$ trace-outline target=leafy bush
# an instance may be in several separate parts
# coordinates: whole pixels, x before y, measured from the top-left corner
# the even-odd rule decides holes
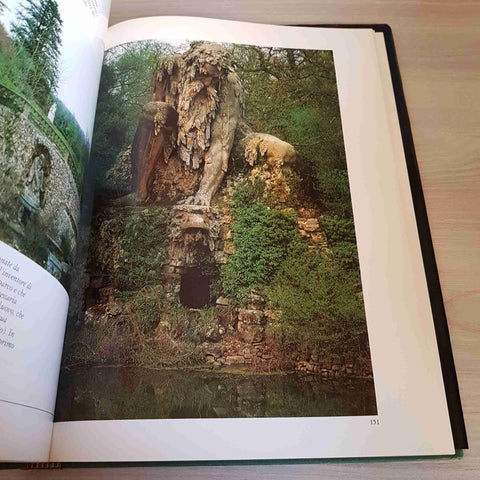
[[[136,291],[143,287],[160,283],[161,269],[166,258],[167,240],[166,226],[167,212],[166,208],[151,207],[140,210],[128,210],[123,214],[119,215],[117,210],[115,218],[101,218],[98,234],[100,238],[96,240],[102,247],[99,258],[103,271],[111,276],[111,280],[122,290],[129,291]]]
[[[258,203],[262,203],[264,188],[265,190],[265,182],[259,178],[255,178],[253,182],[251,180],[247,179],[237,185],[233,194],[232,199],[232,207],[235,209],[239,209],[253,206],[253,205]]]
[[[122,249],[123,265],[120,270],[121,276],[120,287],[138,289],[144,286],[158,283],[161,268],[166,257],[166,243],[167,239],[166,228],[166,209],[145,209],[139,212],[135,211],[126,219],[124,234],[122,238]]]
[[[273,305],[281,310],[280,328],[284,344],[298,348],[309,348],[324,352],[341,354],[365,348],[366,344],[366,327],[363,303],[357,292],[358,288],[358,275],[353,272],[348,274],[329,258],[323,258],[317,254],[300,254],[295,250],[285,261],[277,274],[271,287],[266,290]]]
[[[359,265],[358,253],[356,245],[354,243],[346,242],[339,242],[334,245],[332,249],[333,257],[335,261],[342,269],[347,270],[353,270],[358,269]]]
[[[294,214],[276,209],[268,209],[265,205],[258,204],[235,210],[235,224],[233,229],[235,252],[226,264],[223,273],[223,285],[225,292],[234,298],[240,303],[244,303],[248,297],[251,290],[260,290],[271,282],[277,270],[287,256],[294,243],[301,243]]]
[[[0,45],[0,83],[22,94],[29,99],[33,99],[34,94],[32,89],[27,80],[28,73],[32,67],[32,60],[27,51],[19,45],[13,46],[9,40],[6,40],[4,45]]]
[[[338,169],[324,169],[313,166],[313,179],[314,187],[317,191],[325,200],[331,211],[336,215],[348,218],[352,218],[352,213],[350,191],[347,171]]]
[[[340,242],[346,242],[355,243],[356,240],[353,220],[349,219],[343,219],[336,216],[326,216],[322,218],[322,225],[330,243],[333,245]]]
[[[162,286],[158,285],[153,287],[146,286],[134,294],[133,298],[129,302],[130,309],[133,315],[134,323],[141,333],[147,334],[158,325],[161,315],[165,309],[165,296]]]

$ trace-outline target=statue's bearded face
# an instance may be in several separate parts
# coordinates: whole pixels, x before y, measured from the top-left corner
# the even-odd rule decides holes
[[[218,78],[220,77],[221,73],[220,69],[216,66],[208,63],[205,63],[203,67],[205,73],[199,77],[200,81],[207,87],[212,85],[212,83],[215,87],[218,82]]]

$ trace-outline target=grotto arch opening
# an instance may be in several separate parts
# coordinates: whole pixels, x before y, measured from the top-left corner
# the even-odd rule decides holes
[[[189,267],[191,268],[186,268],[181,277],[179,297],[180,295],[180,302],[185,306],[192,308],[201,308],[210,304],[210,280],[208,276],[204,275],[198,267]]]

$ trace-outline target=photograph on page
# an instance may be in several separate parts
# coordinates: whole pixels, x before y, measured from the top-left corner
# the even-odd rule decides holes
[[[35,0],[28,2],[17,0],[3,0],[0,4],[0,165],[3,174],[0,179],[0,239],[33,260],[49,272],[68,288],[77,244],[84,172],[88,162],[103,51],[102,37],[104,1],[64,0]]]
[[[377,415],[377,409],[338,98],[333,52],[187,40],[169,43],[147,40],[116,45],[105,52],[92,145],[91,163],[95,165],[95,196],[90,245],[82,287],[71,301],[80,307],[68,324],[55,421],[134,419],[360,416]]]

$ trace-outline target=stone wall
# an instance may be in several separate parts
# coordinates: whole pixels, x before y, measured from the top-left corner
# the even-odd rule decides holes
[[[76,246],[78,221],[80,213],[80,199],[78,182],[75,176],[78,172],[72,172],[72,164],[71,153],[65,153],[65,145],[59,146],[31,120],[29,107],[20,113],[4,105],[0,105],[0,169],[2,173],[0,188],[3,196],[2,203],[8,204],[8,208],[0,213],[2,222],[13,232],[13,237],[23,234],[22,211],[29,208],[36,213],[45,229],[46,234],[53,244],[53,250],[60,248],[65,238],[70,241],[72,253]],[[28,189],[27,184],[33,182],[35,175],[40,176],[43,187],[42,197],[37,206],[25,207],[25,194]],[[41,154],[44,163],[42,172],[35,172],[34,161]]]

